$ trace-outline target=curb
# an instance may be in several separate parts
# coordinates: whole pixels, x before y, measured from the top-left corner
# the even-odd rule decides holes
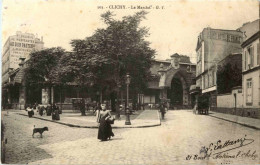
[[[260,130],[260,128],[258,127],[253,126],[248,124],[237,122],[223,118],[211,115],[207,115],[211,117],[212,117],[226,121],[237,124],[247,127],[258,130]]]
[[[67,126],[71,127],[84,128],[88,128],[95,129],[99,127],[97,126],[83,126],[71,124],[65,123],[59,121],[46,119],[34,116],[31,118],[34,118],[42,120],[51,122]],[[113,127],[112,125],[112,128],[120,129],[123,128],[143,128],[152,127],[159,126],[161,125],[161,121],[159,120],[159,123],[157,124],[146,125],[140,126],[130,126],[126,127],[122,126],[123,127],[115,126]],[[29,116],[24,114],[18,113],[16,113],[23,116],[27,116],[27,117]],[[159,119],[160,119],[161,118],[157,118]]]

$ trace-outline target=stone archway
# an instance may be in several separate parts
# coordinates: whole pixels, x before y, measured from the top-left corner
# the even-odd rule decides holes
[[[160,80],[161,82],[162,94],[162,98],[167,98],[170,102],[170,107],[176,109],[188,108],[190,102],[189,100],[188,85],[189,87],[188,76],[187,71],[180,68],[176,69],[175,68],[171,68],[167,70],[166,70],[164,75],[162,75]]]
[[[167,97],[170,101],[170,105],[171,107],[180,106],[183,104],[183,86],[181,80],[178,78],[173,78],[172,81],[171,86],[172,87],[167,90]]]
[[[190,108],[191,106],[191,98],[189,95],[189,87],[192,83],[192,79],[196,77],[195,75],[195,71],[196,69],[195,65],[191,63],[184,60],[185,61],[179,62],[185,57],[179,55],[176,53],[171,56],[171,64],[165,67],[163,63],[160,64],[160,70],[159,68],[158,73],[160,76],[159,84],[160,92],[160,99],[163,100],[168,99],[166,100],[171,102],[172,106],[171,108],[183,109]]]
[[[183,108],[189,105],[188,87],[186,80],[185,75],[181,70],[178,70],[175,74],[169,75],[169,79],[171,83],[168,89],[167,90],[167,99],[170,99],[170,104],[172,108],[176,108],[178,109]]]

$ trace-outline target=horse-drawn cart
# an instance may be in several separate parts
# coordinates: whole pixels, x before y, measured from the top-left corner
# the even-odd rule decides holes
[[[199,96],[198,97],[198,107],[197,105],[198,114],[208,114],[209,108],[209,96],[205,95],[201,95]]]

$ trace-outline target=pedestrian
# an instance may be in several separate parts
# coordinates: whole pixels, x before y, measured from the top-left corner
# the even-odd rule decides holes
[[[47,116],[51,116],[53,109],[52,111],[52,107],[51,104],[48,104],[46,108],[46,112]]]
[[[40,114],[38,115],[43,116],[44,108],[44,106],[40,106],[38,107],[39,113]]]
[[[114,134],[112,131],[112,128],[110,124],[110,120],[112,117],[112,116],[109,110],[106,109],[106,104],[101,104],[101,109],[102,109],[99,114],[98,117],[99,117],[98,120],[99,124],[100,122],[98,132],[98,139],[100,139],[102,141],[107,141],[108,137],[110,140],[111,136],[114,136]]]
[[[36,101],[35,104],[33,106],[33,110],[37,111],[35,113],[36,116],[39,112],[38,105]]]
[[[52,106],[52,120],[60,120],[59,109],[59,107],[54,103]]]
[[[159,112],[160,110],[162,120],[164,120],[164,116],[166,112],[166,107],[164,102],[161,102]]]
[[[96,105],[93,113],[96,114],[98,110],[99,112],[101,109],[101,104],[98,102]]]
[[[33,106],[28,106],[26,109],[27,112],[28,110],[28,117],[30,118],[34,115]]]

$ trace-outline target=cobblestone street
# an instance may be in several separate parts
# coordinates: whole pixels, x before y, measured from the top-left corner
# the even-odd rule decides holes
[[[74,128],[50,122],[27,117],[12,113],[11,112],[7,115],[2,113],[2,117],[6,127],[6,138],[8,139],[6,155],[6,163],[33,164],[181,164],[187,164],[191,163],[202,164],[221,164],[238,163],[242,164],[247,163],[259,163],[260,143],[260,131],[208,116],[204,115],[195,115],[190,111],[183,110],[181,111],[168,111],[166,117],[161,126],[146,128],[133,128],[113,129],[115,136],[112,140],[105,142],[100,142],[97,138],[97,129],[79,128]],[[196,155],[203,155],[200,149],[204,146],[209,147],[210,143],[216,144],[219,139],[222,145],[228,140],[233,141],[245,137],[246,134],[246,139],[254,139],[252,140],[245,140],[242,146],[238,148],[240,143],[227,146],[213,152],[209,159],[201,160],[193,160],[198,159]],[[34,124],[37,127],[49,126],[49,131],[43,133],[42,139],[38,133],[32,139],[32,132]],[[232,148],[237,147],[237,148],[223,153],[218,156],[212,154]],[[189,154],[191,156],[191,160],[186,160]],[[225,158],[224,154],[231,157]],[[234,154],[235,158],[231,158]],[[215,148],[212,145],[211,149]]]

